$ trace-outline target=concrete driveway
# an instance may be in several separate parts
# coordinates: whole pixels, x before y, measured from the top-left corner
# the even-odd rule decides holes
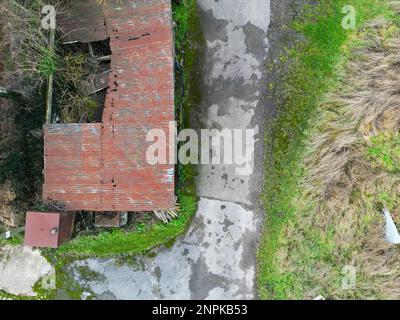
[[[80,261],[71,266],[71,271],[79,283],[94,293],[97,299],[252,299],[256,298],[255,287],[256,246],[262,216],[258,199],[262,188],[263,154],[263,128],[264,110],[261,99],[261,91],[264,85],[264,63],[267,52],[267,31],[270,21],[270,0],[198,0],[201,24],[207,44],[202,60],[202,104],[196,107],[197,117],[201,119],[205,128],[230,129],[254,129],[258,132],[256,145],[252,150],[252,175],[236,176],[236,165],[201,165],[197,186],[200,199],[199,208],[195,219],[187,235],[178,240],[172,248],[160,250],[154,258],[144,257],[132,258],[132,261],[124,263],[114,259],[102,260],[97,259]],[[100,274],[95,280],[88,280],[79,270],[88,268]]]

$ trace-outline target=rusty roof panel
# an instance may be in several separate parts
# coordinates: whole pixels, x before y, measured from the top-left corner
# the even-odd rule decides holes
[[[63,33],[62,38],[64,43],[79,42],[83,42],[85,43],[103,40],[107,39],[108,37],[103,14],[103,10],[101,6],[97,4],[96,0],[81,0],[79,1],[71,1],[67,10],[58,15],[57,20]]]
[[[73,124],[61,125],[57,124],[53,125],[44,126],[45,151],[45,155],[60,156],[87,156],[95,154],[100,154],[101,150],[101,132],[102,124]]]
[[[124,1],[120,5],[110,1],[100,9],[92,0],[73,4],[71,11],[75,17],[63,20],[64,30],[80,29],[85,31],[70,33],[69,40],[85,42],[102,39],[105,35],[109,37],[112,54],[111,61],[111,71],[108,76],[108,87],[103,116],[102,124],[78,124],[45,126],[45,153],[46,157],[44,193],[44,198],[61,201],[66,204],[67,210],[114,211],[145,211],[173,209],[175,205],[174,184],[174,165],[149,165],[146,160],[146,151],[149,144],[146,140],[146,135],[152,128],[163,129],[167,134],[169,122],[174,120],[174,83],[171,5],[169,0],[148,0]],[[105,23],[103,30],[100,26],[102,18]],[[96,6],[91,12],[91,6]],[[82,21],[81,16],[87,19]]]
[[[48,125],[44,127],[45,139],[45,158],[43,195],[46,200],[55,200],[64,202],[69,209],[71,204],[69,200],[75,198],[77,194],[90,193],[93,189],[98,190],[94,200],[89,202],[92,207],[99,206],[101,198],[102,187],[101,182],[101,170],[102,166],[101,155],[101,140],[102,124],[69,124],[67,125]],[[88,199],[82,205],[82,210],[87,207]]]

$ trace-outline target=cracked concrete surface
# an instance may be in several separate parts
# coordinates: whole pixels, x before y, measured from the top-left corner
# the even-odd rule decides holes
[[[253,174],[246,176],[237,176],[235,165],[201,165],[197,183],[200,199],[199,208],[188,234],[178,240],[171,249],[160,249],[155,257],[135,257],[123,263],[115,259],[102,260],[94,259],[76,262],[69,269],[79,283],[93,293],[97,299],[255,299],[255,283],[256,245],[261,217],[258,200],[262,184],[263,132],[264,112],[261,97],[264,74],[264,63],[267,52],[267,31],[270,21],[270,0],[198,0],[200,19],[207,46],[204,51],[201,74],[203,99],[200,105],[196,106],[197,118],[202,119],[203,127],[223,129],[253,129],[257,132],[255,148],[251,150]],[[93,280],[86,279],[78,267],[84,267],[96,272],[101,276]],[[244,143],[243,148],[252,147]]]
[[[55,273],[54,267],[41,255],[39,250],[33,250],[32,248],[21,246],[6,246],[0,249],[0,289],[6,292],[14,295],[31,296],[36,296],[36,294],[33,290],[33,286],[44,277],[54,275]]]
[[[200,165],[200,173],[198,181],[198,192],[200,196],[241,203],[248,205],[254,205],[257,201],[262,179],[262,156],[263,110],[261,103],[261,92],[263,84],[264,64],[267,51],[267,38],[266,34],[270,21],[270,0],[237,1],[223,0],[218,1],[210,0],[199,0],[201,22],[205,21],[202,26],[207,43],[207,48],[203,60],[210,62],[203,65],[203,101],[198,110],[197,118],[201,119],[206,128],[243,129],[254,129],[256,134],[256,145],[252,155],[251,168],[254,174],[241,176],[236,174],[238,166],[234,165]],[[252,148],[243,141],[243,150]]]
[[[256,222],[252,213],[233,203],[204,199],[200,199],[198,213],[187,235],[180,240],[171,249],[162,249],[154,258],[144,257],[136,257],[121,264],[117,259],[101,260],[94,259],[76,262],[70,269],[76,279],[83,287],[88,287],[98,298],[137,299],[211,299],[215,298],[234,299],[249,299],[253,297],[252,288],[254,281],[254,265],[251,261],[251,251],[255,246]],[[102,276],[89,281],[80,273],[81,267],[88,268]]]

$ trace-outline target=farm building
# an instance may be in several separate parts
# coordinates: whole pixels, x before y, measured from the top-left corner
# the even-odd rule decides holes
[[[111,70],[107,74],[108,86],[101,123],[60,124],[44,125],[44,148],[45,156],[43,198],[45,202],[54,201],[63,203],[67,211],[75,211],[79,210],[105,212],[170,210],[175,208],[174,177],[174,165],[150,165],[146,159],[146,151],[150,143],[145,140],[148,131],[155,128],[168,131],[169,122],[174,121],[174,48],[170,0],[107,1],[104,5],[98,5],[96,0],[73,1],[61,20],[65,43],[87,43],[109,39],[111,52]]]

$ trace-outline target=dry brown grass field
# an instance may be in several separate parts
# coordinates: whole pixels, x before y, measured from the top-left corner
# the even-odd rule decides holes
[[[349,50],[349,59],[341,64],[339,83],[320,105],[317,117],[313,119],[304,164],[305,175],[301,185],[301,191],[294,201],[298,209],[296,217],[286,226],[279,254],[279,263],[282,273],[288,275],[291,288],[288,298],[297,298],[299,293],[306,298],[313,298],[320,294],[333,299],[351,298],[364,299],[400,299],[400,248],[385,242],[383,208],[389,209],[398,226],[400,226],[400,64],[400,31],[394,24],[383,18],[378,18],[366,25],[353,39],[359,43]],[[356,278],[355,286],[349,289],[342,286],[344,276],[343,271],[346,266],[354,267]]]

